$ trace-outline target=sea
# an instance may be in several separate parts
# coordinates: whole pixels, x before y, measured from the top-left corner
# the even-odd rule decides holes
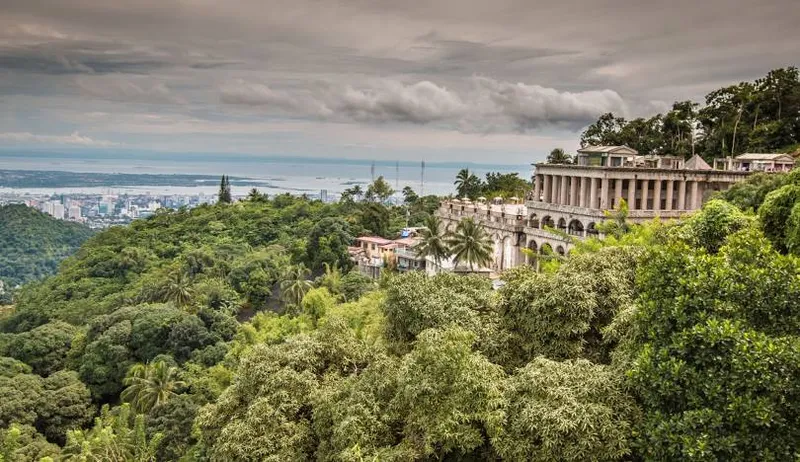
[[[408,185],[419,194],[449,195],[455,192],[454,181],[459,170],[467,168],[481,178],[488,172],[517,173],[523,178],[530,179],[531,165],[481,164],[465,162],[426,162],[423,170],[421,162],[330,158],[278,157],[237,156],[228,154],[216,156],[175,154],[152,155],[104,156],[95,154],[30,152],[19,154],[12,152],[0,152],[0,169],[82,172],[93,173],[172,174],[226,175],[263,181],[263,186],[258,186],[259,191],[272,195],[282,193],[319,195],[323,190],[332,197],[357,184],[364,188],[375,178],[382,175],[398,192]],[[44,194],[66,194],[73,193],[178,195],[216,194],[218,186],[206,184],[196,186],[160,186],[33,188],[14,189],[17,193]],[[253,186],[233,186],[233,195],[245,195]],[[0,186],[0,193],[12,190]]]

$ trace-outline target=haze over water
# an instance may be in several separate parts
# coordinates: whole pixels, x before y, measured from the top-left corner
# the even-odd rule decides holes
[[[372,179],[372,161],[334,158],[318,159],[279,157],[261,158],[250,156],[219,156],[185,155],[177,156],[135,155],[122,159],[115,159],[94,155],[50,153],[7,153],[0,153],[0,169],[105,173],[226,175],[262,180],[267,184],[257,187],[260,191],[270,194],[287,192],[295,194],[317,194],[323,189],[334,195],[356,184],[366,186]],[[530,166],[476,164],[451,162],[426,164],[424,176],[424,194],[444,195],[454,193],[453,182],[458,171],[465,167],[482,177],[488,172],[517,173],[523,178],[530,178]],[[17,191],[36,193],[63,192],[181,194],[216,193],[217,185],[205,185],[196,187],[174,186],[61,188],[25,188]],[[380,161],[375,163],[375,177],[382,176],[399,190],[407,185],[420,193],[420,163],[400,161],[399,169],[394,161]],[[233,187],[234,195],[246,194],[250,186]]]

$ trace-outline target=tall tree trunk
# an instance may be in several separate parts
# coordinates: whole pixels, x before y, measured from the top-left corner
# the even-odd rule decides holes
[[[735,154],[736,137],[738,126],[739,123],[743,112],[743,103],[740,107],[736,122],[734,127],[732,144],[731,151],[731,155]]]

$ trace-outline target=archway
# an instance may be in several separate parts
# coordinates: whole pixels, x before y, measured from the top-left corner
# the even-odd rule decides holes
[[[530,217],[529,220],[529,226],[533,228],[539,228],[540,226],[540,221],[538,217],[534,212]]]
[[[564,256],[565,254],[565,250],[563,246],[559,245],[556,249],[556,253],[561,256]]]
[[[582,236],[584,232],[584,227],[582,223],[577,219],[573,219],[573,220],[569,222],[568,229],[568,234],[576,236]]]
[[[596,236],[599,234],[596,228],[596,226],[595,222],[590,222],[586,229],[587,236]]]
[[[540,247],[540,254],[545,256],[552,255],[553,251],[552,246],[548,243],[543,243]]]
[[[560,218],[558,222],[558,229],[562,231],[566,231],[567,225],[567,223],[565,219],[564,218]]]
[[[528,253],[527,262],[528,264],[533,265],[535,264],[535,256],[537,255],[538,251],[538,246],[535,240],[530,240],[528,243],[527,248],[531,251]]]
[[[552,218],[551,216],[544,216],[541,222],[541,229],[543,229],[547,227],[554,228],[555,228],[555,223]]]

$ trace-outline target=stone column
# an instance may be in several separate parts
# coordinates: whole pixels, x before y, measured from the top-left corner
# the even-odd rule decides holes
[[[665,210],[669,211],[673,209],[673,198],[674,180],[666,180],[666,205]]]
[[[628,197],[627,199],[629,210],[632,211],[636,209],[635,203],[636,191],[636,187],[637,179],[629,179],[628,182]]]
[[[556,204],[558,204],[558,181],[559,177],[555,175],[552,175],[551,182],[551,203]]]
[[[585,209],[587,200],[587,177],[581,177],[580,180],[579,197],[580,195],[579,202],[579,206]]]
[[[687,202],[687,209],[692,210],[697,209],[697,199],[699,187],[698,181],[692,181],[691,188],[691,194],[690,198]]]
[[[661,210],[661,194],[662,180],[656,179],[654,182],[654,200],[653,211],[657,211]]]
[[[590,202],[589,209],[598,209],[597,194],[597,186],[598,178],[590,178]]]
[[[568,195],[567,197],[568,192],[567,187],[568,177],[562,175],[560,178],[560,187],[559,204],[564,205],[568,205]]]
[[[616,179],[615,182],[614,204],[618,205],[620,201],[623,197],[622,193],[623,189],[623,179]]]
[[[536,201],[540,201],[541,199],[542,179],[543,175],[539,175],[537,174],[535,178],[534,191],[534,196],[533,200]]]
[[[694,181],[692,185],[692,209],[694,210],[699,209],[702,205],[702,200],[700,188],[700,185],[698,181]]]
[[[578,206],[578,194],[579,190],[578,185],[578,178],[571,175],[570,180],[570,200],[569,205],[574,206]]]
[[[686,210],[686,180],[679,180],[678,196],[678,200],[677,209],[680,210]]]
[[[600,209],[608,209],[609,205],[609,178],[603,178],[602,181],[601,186]]]
[[[649,180],[643,178],[641,185],[641,205],[640,210],[649,210],[648,205]]]
[[[552,182],[552,178],[550,178],[550,175],[542,175],[543,180],[542,183],[542,196],[543,202],[549,202],[553,200],[553,198],[550,194],[550,183]]]

